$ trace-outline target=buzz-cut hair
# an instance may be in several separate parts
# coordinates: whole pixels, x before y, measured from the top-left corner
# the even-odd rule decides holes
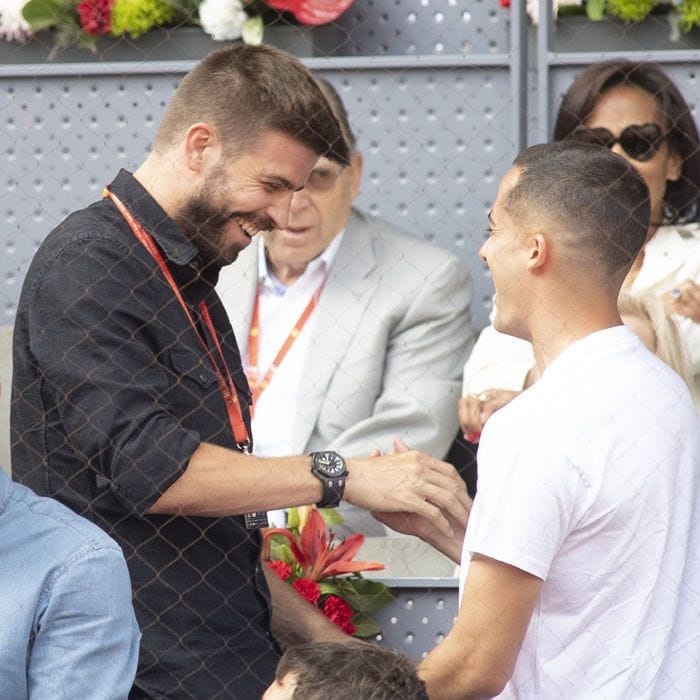
[[[599,263],[595,267],[601,276],[610,276],[616,280],[627,271],[644,244],[650,223],[650,200],[647,185],[633,166],[607,148],[571,141],[535,145],[522,151],[513,162],[520,171],[517,181],[504,197],[504,206],[514,220],[530,224],[544,219],[557,228],[559,240],[590,263]]]

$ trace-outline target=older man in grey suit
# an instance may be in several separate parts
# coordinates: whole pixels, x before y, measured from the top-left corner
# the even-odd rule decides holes
[[[241,254],[235,264],[222,269],[217,288],[237,336],[255,403],[253,423],[257,455],[270,456],[331,449],[349,457],[391,450],[397,436],[412,447],[443,459],[457,430],[456,403],[459,397],[461,369],[474,340],[470,314],[471,280],[457,257],[399,230],[387,222],[352,208],[362,176],[362,156],[357,150],[342,101],[329,83],[319,82],[345,130],[353,152],[351,165],[345,168],[321,158],[303,191],[294,194],[288,228],[268,232]],[[381,535],[385,529],[365,511],[345,503],[340,506],[346,523],[337,532],[361,531]]]

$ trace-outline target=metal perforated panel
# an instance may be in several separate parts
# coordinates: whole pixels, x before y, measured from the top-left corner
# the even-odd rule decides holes
[[[509,44],[508,31],[509,12],[493,0],[363,0],[355,2],[336,22],[338,33],[342,38],[333,49],[334,55],[358,55],[363,56],[417,54],[427,55],[489,53],[507,53]]]
[[[447,634],[451,629],[458,610],[458,590],[456,581],[442,581],[441,587],[421,586],[404,582],[402,586],[396,585],[390,588],[396,600],[372,615],[382,630],[377,639],[382,645],[402,651],[411,658],[418,661],[425,657]]]

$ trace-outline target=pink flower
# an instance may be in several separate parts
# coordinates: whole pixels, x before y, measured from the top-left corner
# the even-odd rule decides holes
[[[278,560],[273,561],[268,561],[267,564],[270,569],[282,580],[285,581],[291,576],[292,570],[291,565],[285,562]]]
[[[111,11],[113,0],[83,0],[77,6],[77,11],[80,18],[80,23],[84,31],[93,36],[109,33],[111,28]]]
[[[303,578],[297,580],[292,584],[294,588],[301,596],[303,598],[313,605],[317,605],[320,595],[320,589],[318,584],[312,580]]]
[[[329,23],[336,19],[349,8],[354,0],[265,0],[266,4],[278,10],[291,12],[294,16],[296,20],[302,24],[311,25],[319,25]]]
[[[330,620],[348,634],[352,635],[357,630],[351,621],[354,613],[352,609],[346,601],[339,597],[334,595],[329,595],[324,602],[322,609],[323,614]]]

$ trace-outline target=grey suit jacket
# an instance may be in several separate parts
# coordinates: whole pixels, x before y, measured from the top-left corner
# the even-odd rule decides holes
[[[446,454],[458,428],[456,406],[460,393],[462,368],[473,343],[474,333],[469,309],[472,287],[468,272],[458,258],[430,244],[404,233],[385,221],[353,210],[316,311],[312,338],[304,365],[295,426],[295,453],[306,453],[321,449],[334,449],[346,457],[365,456],[374,450],[391,451],[393,438],[399,435],[410,446],[441,458]],[[245,358],[251,313],[258,277],[257,245],[252,245],[243,251],[235,263],[223,269],[217,286]],[[345,507],[346,525],[358,527],[355,517],[349,518]]]

